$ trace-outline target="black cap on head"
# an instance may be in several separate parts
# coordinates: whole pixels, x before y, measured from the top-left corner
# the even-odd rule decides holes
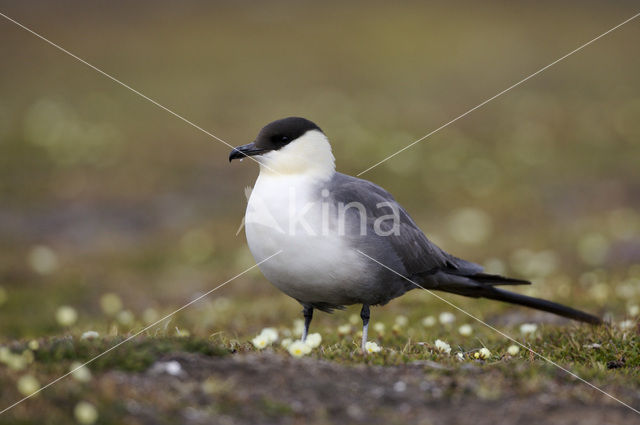
[[[304,118],[298,117],[289,117],[271,122],[261,129],[255,141],[256,148],[270,150],[278,150],[304,134],[308,131],[313,130],[323,131],[314,123]]]
[[[309,131],[314,130],[323,131],[314,123],[304,118],[298,117],[287,117],[270,123],[263,127],[256,138],[252,143],[234,148],[229,155],[229,161],[247,156],[259,155],[271,151],[280,149]]]

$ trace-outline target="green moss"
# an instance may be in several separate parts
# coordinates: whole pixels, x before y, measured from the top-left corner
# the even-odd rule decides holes
[[[85,362],[99,355],[100,357],[90,363],[90,368],[97,371],[116,369],[128,371],[142,371],[146,369],[157,359],[164,354],[178,352],[198,353],[208,356],[221,356],[230,352],[225,348],[214,344],[206,340],[190,337],[138,337],[126,342],[124,337],[103,339],[83,340],[77,340],[71,337],[53,338],[41,342],[40,347],[35,353],[36,361],[45,365],[49,364],[58,365],[62,362],[69,361]]]

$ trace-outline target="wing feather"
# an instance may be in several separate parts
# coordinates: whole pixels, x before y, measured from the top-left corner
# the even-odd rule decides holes
[[[351,202],[358,202],[364,205],[367,215],[367,227],[368,237],[384,238],[383,243],[392,250],[396,257],[404,265],[406,273],[411,276],[424,274],[441,270],[448,270],[462,274],[473,274],[482,272],[482,266],[458,258],[445,252],[427,238],[407,212],[394,198],[389,192],[371,182],[336,172],[331,185],[331,192],[335,201],[347,204]],[[373,226],[378,218],[390,215],[394,210],[398,212],[399,218],[399,230],[387,236],[377,235]],[[383,221],[381,226],[384,231],[391,231],[392,222],[388,221]]]

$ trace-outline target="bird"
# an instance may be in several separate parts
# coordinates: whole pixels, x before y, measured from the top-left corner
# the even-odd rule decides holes
[[[529,285],[530,281],[485,272],[482,266],[449,254],[432,242],[390,193],[372,182],[337,172],[330,142],[318,125],[303,117],[288,117],[271,122],[262,128],[253,142],[233,148],[228,160],[251,158],[259,164],[259,174],[249,197],[245,217],[245,233],[248,246],[263,275],[282,292],[298,301],[302,306],[304,325],[301,339],[305,342],[315,310],[331,313],[354,304],[361,305],[362,332],[361,349],[365,354],[371,306],[383,305],[417,287],[475,298],[484,298],[529,307],[590,324],[601,324],[601,319],[588,313],[550,301],[505,290],[498,286]]]

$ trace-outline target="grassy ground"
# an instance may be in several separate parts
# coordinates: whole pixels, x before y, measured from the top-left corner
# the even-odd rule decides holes
[[[251,163],[227,164],[228,147],[195,130],[6,21],[0,20],[1,54],[0,87],[0,409],[121,341],[254,264],[242,234],[236,235],[245,205],[244,187],[252,184],[257,172]],[[249,142],[264,123],[289,114],[303,115],[317,122],[332,140],[340,172],[357,173],[632,15],[633,2],[568,4],[434,3],[321,5],[278,2],[267,5],[205,4],[35,3],[34,7],[0,0],[1,10],[236,146]],[[535,281],[523,291],[605,316],[610,325],[593,329],[520,308],[444,295],[448,300],[632,406],[640,409],[638,306],[640,302],[640,178],[637,171],[640,102],[640,57],[633,55],[640,27],[633,22],[363,176],[391,190],[425,232],[446,250],[498,272]],[[79,420],[73,409],[86,401],[97,411],[96,423],[327,423],[331,422],[416,423],[631,423],[636,413],[521,348],[515,356],[507,353],[512,342],[424,292],[416,291],[372,311],[373,340],[383,349],[365,358],[358,352],[358,309],[315,316],[311,331],[321,333],[323,343],[302,359],[291,357],[280,341],[294,336],[301,309],[253,270],[96,360],[84,371],[66,378],[0,416],[0,423],[68,423]],[[261,351],[250,342],[266,327],[277,328],[280,340]],[[436,351],[436,338],[448,342],[451,354]],[[80,419],[91,419],[91,407],[80,405]],[[441,325],[439,315],[452,312],[455,322]],[[533,334],[522,334],[521,324],[538,324]],[[492,353],[486,360],[474,357],[483,346]],[[96,339],[80,339],[87,330],[99,333]],[[458,331],[464,323],[473,327],[467,336]],[[432,315],[435,326],[422,323]]]
[[[338,336],[336,329],[323,329],[323,343],[306,358],[295,359],[278,343],[259,351],[243,339],[230,339],[220,332],[207,338],[188,336],[165,336],[171,331],[153,332],[135,338],[77,371],[78,366],[124,340],[123,336],[85,340],[72,336],[43,339],[9,345],[12,356],[23,357],[24,363],[2,369],[3,400],[19,400],[25,376],[34,377],[42,385],[75,369],[68,378],[13,409],[0,423],[57,423],[69,421],[78,403],[88,402],[100,412],[100,423],[206,423],[214,418],[232,423],[322,423],[340,421],[376,423],[404,423],[409,419],[422,423],[491,423],[499,413],[522,423],[538,423],[543,416],[547,423],[628,423],[635,420],[635,413],[525,350],[509,355],[507,342],[496,334],[477,329],[472,336],[462,336],[447,328],[436,331],[410,322],[405,325],[388,323],[393,330],[376,332],[373,339],[383,348],[380,352],[363,356],[351,331]],[[532,334],[521,336],[516,329],[502,328],[540,354],[570,370],[615,397],[637,407],[639,402],[638,333],[635,327],[625,331],[613,327],[561,326],[546,325]],[[437,335],[451,343],[452,353],[439,352],[434,343]],[[491,355],[478,359],[475,355],[482,347],[490,347]],[[280,328],[281,336],[296,330]],[[430,337],[414,339],[406,336],[416,334]]]

